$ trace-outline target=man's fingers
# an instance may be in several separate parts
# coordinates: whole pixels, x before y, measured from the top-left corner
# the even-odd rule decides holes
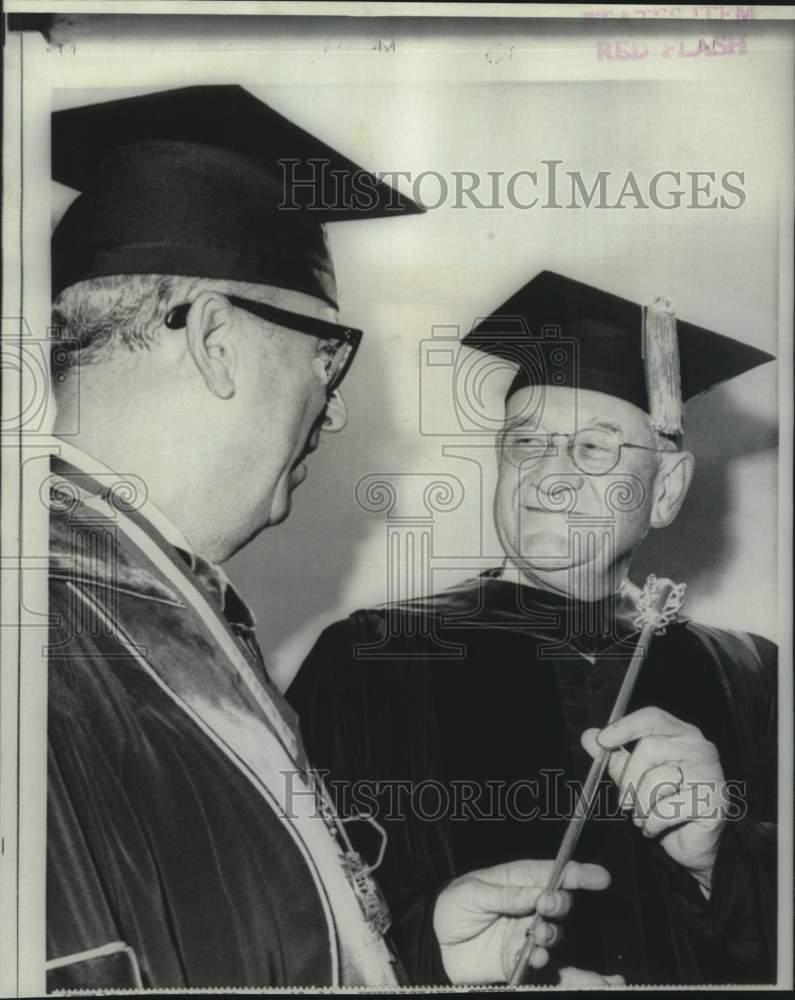
[[[570,894],[564,891],[546,892],[542,888],[552,872],[553,861],[535,862],[528,861],[524,864],[516,863],[487,870],[461,884],[457,890],[468,893],[468,909],[498,916],[525,916],[537,911],[547,919],[560,919],[569,912],[572,902]],[[563,889],[602,890],[610,884],[610,875],[601,865],[569,862],[564,873]],[[507,883],[502,880],[506,875],[502,868],[509,868],[512,881]],[[522,880],[531,878],[534,884],[521,884]],[[500,881],[489,881],[492,875]]]
[[[601,747],[612,749],[649,736],[676,736],[688,734],[701,734],[697,728],[656,707],[647,707],[628,714],[618,721],[605,728],[598,734],[597,741]]]
[[[493,884],[474,878],[467,886],[469,897],[469,908],[488,914],[510,916],[524,916],[534,912],[536,901],[543,890],[539,886]]]
[[[471,902],[480,912],[506,916],[524,916],[536,912],[548,919],[561,919],[566,916],[571,908],[572,900],[570,893],[563,891],[545,892],[537,886],[505,885],[497,885],[473,880],[470,888]],[[590,875],[585,877],[585,881],[597,883],[579,886],[581,888],[603,888],[601,875]],[[602,871],[609,885],[609,877],[604,870],[595,865],[582,866]]]
[[[478,870],[470,874],[486,882],[493,884],[534,887],[541,888],[545,886],[548,881],[554,861],[548,860],[526,859],[519,859],[514,861],[504,863],[485,869]]]
[[[594,727],[584,731],[581,736],[581,745],[592,757],[596,757],[603,749],[598,742],[597,736],[601,731]]]
[[[503,957],[504,969],[504,978],[509,981],[528,937],[532,939],[535,945],[532,951],[529,963],[529,967],[533,969],[542,969],[549,960],[548,946],[543,942],[548,935],[548,926],[537,915],[526,921],[517,919],[509,932],[509,946]]]
[[[543,917],[554,920],[559,920],[564,918],[570,910],[572,905],[572,897],[570,893],[562,890],[555,892],[545,892],[540,895],[536,902],[536,910]]]
[[[618,784],[621,779],[630,757],[629,751],[619,749],[610,753],[607,766],[609,777]],[[595,760],[605,749],[596,741],[600,730],[593,728],[585,731],[581,737],[581,743],[583,747]]]
[[[569,987],[582,987],[606,985],[625,985],[624,977],[620,975],[608,975],[604,976],[598,973],[568,966],[560,969],[560,978],[559,985]]]
[[[533,924],[532,933],[536,945],[549,949],[559,944],[563,936],[563,930],[560,926],[548,923],[538,917]]]
[[[718,751],[696,728],[657,709],[644,709],[624,718],[631,720],[640,716],[642,725],[656,725],[660,731],[666,727],[676,735],[645,735],[636,740],[632,753],[620,748],[610,751],[607,770],[610,778],[618,785],[620,808],[630,811],[647,836],[653,836],[679,822],[705,816],[710,810],[703,806],[689,809],[689,816],[670,816],[668,811],[657,817],[651,828],[655,833],[649,833],[644,825],[652,813],[658,812],[658,807],[690,783],[702,787],[721,788],[723,779]],[[606,748],[600,746],[606,729],[600,733],[590,728],[581,737],[582,746],[594,757]],[[638,736],[637,727],[624,734],[618,728],[625,720],[609,728],[620,739]],[[709,802],[709,796],[702,792],[702,798]]]
[[[580,863],[571,861],[564,871],[563,888],[571,890],[582,889],[595,891],[607,888],[610,884],[611,879],[607,870],[600,865],[589,863]]]
[[[530,967],[535,970],[541,969],[549,962],[549,951],[544,947],[536,947],[531,957],[530,963]]]
[[[644,836],[650,838],[656,837],[668,829],[679,826],[693,818],[691,814],[692,806],[692,798],[689,794],[681,792],[659,801],[654,809],[642,820],[638,822]]]
[[[704,788],[697,784],[685,786],[676,794],[659,800],[649,814],[648,818],[641,824],[644,835],[651,838],[656,837],[666,831],[685,823],[697,820],[721,821],[725,816],[724,807],[718,791],[713,788]]]
[[[676,763],[669,763],[653,767],[646,771],[637,786],[636,799],[636,810],[645,818],[663,800],[675,794],[681,789],[684,779],[683,769]]]
[[[647,772],[663,764],[678,764],[689,755],[689,746],[684,745],[682,740],[669,737],[647,737],[638,742],[631,755],[618,782],[620,798],[628,797],[631,805],[638,793],[640,785]]]

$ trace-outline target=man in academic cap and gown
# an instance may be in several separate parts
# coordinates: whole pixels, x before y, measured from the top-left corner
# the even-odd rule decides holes
[[[369,176],[370,185],[335,188],[334,181],[363,172],[237,86],[187,88],[54,113],[53,177],[81,192],[60,221],[53,236],[54,384],[58,404],[50,476],[50,613],[48,720],[47,988],[395,985],[405,976],[385,936],[388,920],[376,886],[306,758],[293,712],[270,682],[255,639],[253,617],[218,565],[263,529],[284,519],[321,433],[345,425],[337,388],[352,359],[361,333],[338,323],[336,288],[323,222],[416,212],[417,206]],[[495,936],[493,924],[505,911],[506,869],[451,887],[428,959],[450,969],[450,947],[465,977],[470,940],[490,975],[505,978],[504,955],[536,904],[545,869],[532,863],[510,872],[512,909]],[[605,872],[593,866],[572,870],[567,887],[603,888]],[[469,917],[465,942],[450,924],[465,903]],[[536,906],[563,913],[571,900],[563,893]],[[283,158],[291,161],[292,190],[277,167]]]
[[[776,650],[762,637],[703,626],[681,615],[652,639],[624,720],[604,728],[637,641],[645,597],[627,576],[632,556],[648,530],[672,523],[689,486],[694,458],[682,449],[682,402],[772,358],[764,352],[676,319],[664,299],[645,311],[632,302],[551,272],[542,272],[468,335],[463,344],[517,365],[498,442],[499,477],[493,510],[506,564],[434,595],[357,612],[323,632],[289,690],[309,752],[339,801],[375,816],[387,829],[388,847],[378,875],[396,920],[396,939],[418,946],[415,914],[426,906],[426,892],[464,871],[521,857],[554,858],[590,764],[604,747],[612,754],[574,857],[604,864],[613,880],[606,892],[583,897],[569,918],[555,961],[597,984],[618,973],[630,984],[769,983],[776,979]],[[558,981],[551,965],[530,981]]]

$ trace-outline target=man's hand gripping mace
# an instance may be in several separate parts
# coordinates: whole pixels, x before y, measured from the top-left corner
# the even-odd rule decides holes
[[[650,643],[654,634],[663,634],[667,626],[676,616],[683,602],[686,585],[650,575],[637,601],[638,611],[634,624],[641,629],[640,635],[608,720],[606,726],[613,724],[624,716]],[[558,852],[545,891],[554,892],[561,888],[565,867],[571,859],[582,830],[593,804],[597,790],[612,751],[604,748],[593,761]],[[533,937],[534,917],[527,931],[524,945],[518,956],[509,985],[522,985],[537,946]]]

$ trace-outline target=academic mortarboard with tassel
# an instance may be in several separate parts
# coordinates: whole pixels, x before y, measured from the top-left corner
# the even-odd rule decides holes
[[[676,318],[668,300],[660,298],[647,307],[561,275],[546,270],[537,275],[493,313],[476,324],[462,344],[515,363],[518,369],[505,398],[522,388],[535,385],[551,385],[592,390],[624,399],[650,414],[654,428],[672,437],[682,433],[682,406],[714,386],[775,358],[767,352]]]
[[[336,307],[336,285],[325,236],[324,223],[420,213],[424,209],[302,129],[239,86],[190,87],[55,112],[52,116],[52,178],[81,192],[56,227],[52,243],[53,295],[81,280],[109,275],[146,273],[228,279],[275,286],[312,295]]]

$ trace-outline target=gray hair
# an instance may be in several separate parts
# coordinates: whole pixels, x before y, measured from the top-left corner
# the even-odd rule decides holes
[[[53,348],[52,356],[54,372],[64,372],[77,366],[105,360],[118,350],[133,351],[152,348],[158,342],[166,315],[177,305],[191,301],[204,291],[213,291],[259,300],[262,295],[261,287],[255,284],[227,280],[145,274],[141,275],[117,275],[84,280],[66,288],[58,295],[52,306]]]

